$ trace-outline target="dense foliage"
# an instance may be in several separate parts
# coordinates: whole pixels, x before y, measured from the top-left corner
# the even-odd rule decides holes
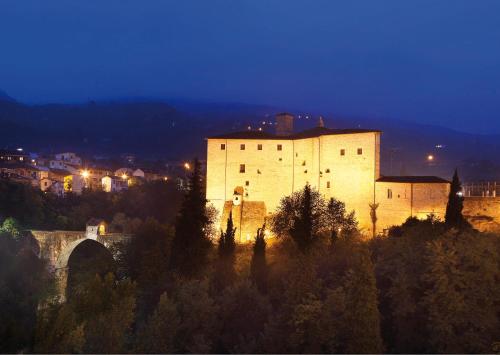
[[[357,230],[354,215],[347,212],[343,203],[335,200],[325,201],[310,187],[285,199],[271,224],[281,238],[266,240],[266,225],[258,230],[253,245],[234,245],[234,224],[231,217],[216,244],[207,237],[211,212],[204,208],[203,187],[195,185],[199,175],[195,170],[192,177],[191,189],[184,197],[168,203],[184,203],[174,224],[146,215],[115,214],[114,224],[135,232],[132,240],[121,248],[115,269],[102,266],[92,270],[86,247],[80,249],[80,263],[70,259],[70,279],[79,281],[63,304],[44,304],[48,294],[43,286],[51,284],[43,264],[33,255],[20,224],[11,218],[0,226],[0,315],[0,352],[32,351],[44,353],[67,353],[71,352],[116,353],[130,352],[151,353],[381,353],[486,353],[495,351],[500,337],[500,237],[466,228],[454,228],[431,217],[424,221],[413,219],[391,229],[388,235],[366,240]],[[200,266],[193,250],[202,255]],[[84,269],[94,274],[81,276]],[[174,257],[174,252],[182,254],[183,258]],[[193,204],[196,210],[186,211]],[[37,312],[36,303],[43,305]],[[182,225],[192,221],[193,226]]]

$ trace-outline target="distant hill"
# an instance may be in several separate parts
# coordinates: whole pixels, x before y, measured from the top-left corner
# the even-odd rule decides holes
[[[32,151],[53,152],[68,150],[94,155],[116,155],[128,152],[151,159],[186,159],[194,156],[205,157],[206,145],[204,138],[214,134],[245,129],[250,126],[254,129],[260,126],[265,130],[273,131],[274,114],[286,108],[233,103],[206,103],[182,100],[157,100],[141,99],[73,104],[26,105],[16,101],[0,90],[0,147],[22,147]],[[465,180],[500,179],[500,136],[469,134],[446,128],[389,119],[379,119],[344,117],[325,115],[325,122],[328,127],[341,128],[376,128],[382,130],[382,173],[387,175],[412,174],[434,174],[449,178],[455,167],[459,167],[461,175]],[[293,112],[296,116],[296,130],[309,128],[316,125],[318,114]],[[435,155],[435,160],[430,164],[426,159],[428,154]]]

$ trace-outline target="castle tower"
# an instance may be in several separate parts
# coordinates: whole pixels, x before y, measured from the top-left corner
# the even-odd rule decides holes
[[[276,135],[281,136],[288,136],[293,134],[293,122],[294,118],[292,114],[288,113],[280,113],[276,115]]]

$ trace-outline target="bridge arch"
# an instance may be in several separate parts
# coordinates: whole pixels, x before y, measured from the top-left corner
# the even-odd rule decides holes
[[[55,299],[51,302],[64,302],[66,299],[66,293],[68,278],[68,263],[72,254],[79,245],[88,240],[101,245],[109,250],[110,247],[118,243],[128,242],[131,236],[119,233],[110,233],[102,235],[98,235],[84,231],[50,231],[30,230],[31,234],[38,244],[37,251],[38,257],[47,260],[47,265],[50,271],[54,273],[56,285],[56,292]]]

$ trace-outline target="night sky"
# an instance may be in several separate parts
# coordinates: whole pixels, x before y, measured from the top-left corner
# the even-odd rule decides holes
[[[127,97],[182,98],[207,101],[263,104],[351,116],[395,118],[442,125],[470,132],[500,133],[500,0],[400,1],[332,1],[256,0],[250,1],[190,1],[146,0],[136,1],[0,0],[0,88],[19,101],[30,103],[59,102],[80,102]]]

